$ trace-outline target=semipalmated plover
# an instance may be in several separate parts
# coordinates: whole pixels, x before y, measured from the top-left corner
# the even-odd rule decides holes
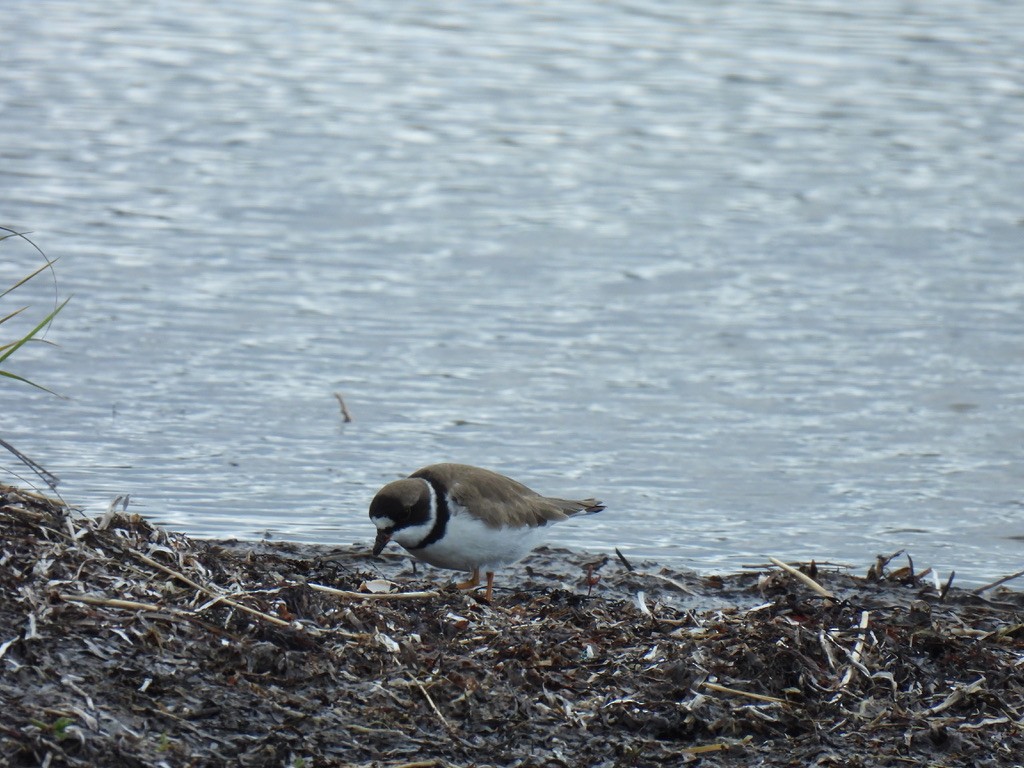
[[[369,517],[378,529],[373,551],[377,556],[392,538],[418,559],[438,567],[472,572],[470,579],[457,585],[462,590],[479,585],[481,568],[486,572],[486,600],[491,598],[495,566],[515,562],[524,556],[539,543],[541,530],[547,525],[580,514],[593,514],[605,508],[596,499],[570,500],[542,496],[519,482],[489,470],[463,464],[441,463],[419,469],[407,478],[389,483],[379,490],[369,507]]]

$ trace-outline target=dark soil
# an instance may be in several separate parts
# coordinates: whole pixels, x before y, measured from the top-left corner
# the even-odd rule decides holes
[[[502,574],[492,604],[447,586],[444,571],[414,574],[409,560],[396,555],[374,560],[363,550],[277,544],[199,542],[123,514],[88,520],[45,498],[0,485],[0,765],[21,766],[679,766],[1019,766],[1024,756],[1024,593],[1000,589],[976,593],[934,584],[930,576],[878,562],[867,579],[824,568],[803,567],[833,598],[777,568],[726,577],[704,577],[567,552],[544,549]]]

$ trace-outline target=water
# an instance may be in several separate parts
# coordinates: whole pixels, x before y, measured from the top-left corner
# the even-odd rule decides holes
[[[48,336],[61,346],[24,348],[6,367],[70,396],[63,402],[23,386],[2,385],[3,437],[59,475],[64,497],[94,513],[127,492],[135,511],[192,534],[346,543],[373,539],[365,507],[381,484],[436,460],[467,461],[503,471],[546,493],[598,495],[610,508],[599,516],[557,529],[557,542],[714,572],[773,556],[867,563],[877,554],[907,548],[917,563],[978,583],[1024,566],[1024,226],[1024,10],[1011,3],[730,3],[594,2],[433,4],[16,2],[0,28],[0,223],[27,230],[57,263],[60,295],[74,297]],[[37,263],[27,246],[0,242],[0,276],[5,286]],[[53,303],[52,283],[19,290],[37,320]],[[344,425],[333,392],[342,392],[355,421]]]

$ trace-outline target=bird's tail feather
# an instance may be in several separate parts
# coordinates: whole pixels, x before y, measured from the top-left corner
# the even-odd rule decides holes
[[[552,498],[547,499],[559,507],[565,515],[570,516],[581,514],[585,515],[594,514],[605,509],[605,505],[597,499],[571,500]]]

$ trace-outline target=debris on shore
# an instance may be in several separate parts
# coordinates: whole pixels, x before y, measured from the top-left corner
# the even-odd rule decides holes
[[[0,485],[0,764],[14,766],[406,766],[908,766],[1017,766],[1024,754],[1024,593],[1008,589],[962,590],[881,558],[866,579],[826,567],[766,567],[755,573],[707,577],[559,550],[542,550],[502,575],[492,604],[444,585],[442,572],[414,575],[405,557],[374,558],[355,548],[194,540],[122,511],[89,520],[44,496]]]

